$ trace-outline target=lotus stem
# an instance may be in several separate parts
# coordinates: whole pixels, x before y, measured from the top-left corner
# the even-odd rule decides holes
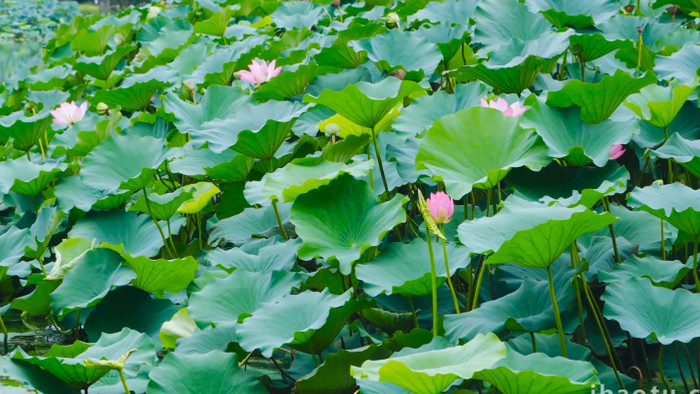
[[[685,374],[682,367],[679,354],[677,343],[674,341],[673,345],[676,362],[684,388],[686,393],[690,393],[689,387],[686,380]]]
[[[154,218],[150,205],[146,190],[144,188],[142,189],[144,196],[148,212],[149,215],[155,224],[163,241],[165,250],[166,250],[172,259],[175,255],[173,251],[171,251],[163,231],[157,219]]]
[[[641,27],[638,36],[638,59],[637,68],[641,68],[642,56],[642,49],[643,43],[642,32]],[[637,7],[637,12],[639,12],[639,7]]]
[[[474,295],[472,300],[471,309],[472,310],[476,309],[479,297],[479,294],[484,275],[484,272],[486,268],[486,266],[484,263],[480,262],[477,269],[478,269],[479,273],[478,273],[476,285],[474,287]]]
[[[579,60],[581,72],[581,81],[584,82],[585,82],[585,61],[581,55],[579,55]]]
[[[272,204],[276,217],[280,231],[282,235],[285,240],[288,240],[289,238],[283,225],[276,202],[278,201],[276,200],[272,200]]]
[[[698,241],[698,237],[696,236],[695,235],[693,245],[694,243],[693,265],[693,275],[695,283],[696,291],[696,293],[700,293],[700,281],[698,277],[697,267]]]
[[[118,369],[119,376],[126,394],[130,394],[131,392],[128,387],[125,377],[123,373],[123,369]]]
[[[562,323],[554,289],[554,287],[551,270],[551,265],[546,268],[548,279],[549,287],[549,291],[554,313],[555,319],[559,340],[561,351],[563,357],[567,357],[567,353]]]
[[[533,349],[533,353],[536,353],[537,351],[537,344],[536,337],[534,333],[535,332],[530,332],[531,341]]]
[[[665,375],[662,362],[663,360],[663,346],[664,345],[660,344],[658,360],[659,375],[666,388],[666,392],[670,392],[670,387]]]
[[[613,224],[609,224],[608,227],[611,236],[613,249],[616,261],[618,264],[622,262],[621,259],[616,240],[615,230]],[[610,204],[609,200],[606,195],[603,199],[603,206],[606,212],[610,214]]]
[[[177,249],[174,243],[172,236],[172,232],[171,228],[170,219],[166,220],[168,233],[168,240],[170,241],[170,245],[173,251],[177,252]]]
[[[390,191],[388,185],[383,167],[383,164],[380,152],[374,127],[372,127],[372,138],[379,169],[385,191],[386,196],[386,200],[390,200]]]
[[[444,259],[447,278],[448,285],[450,289],[455,309],[456,314],[460,314],[459,304],[455,289],[452,281],[449,267],[447,250],[446,245],[446,241],[444,238],[442,241],[442,246]],[[444,224],[441,224],[441,231],[445,234],[444,228]]]
[[[4,355],[7,355],[9,350],[8,341],[9,334],[7,329],[4,323],[4,321],[1,315],[0,316],[0,328],[2,331],[3,335],[3,339]]]
[[[577,305],[579,314],[579,323],[580,333],[579,340],[581,343],[585,343],[585,338],[586,338],[584,322],[583,307],[580,291],[581,291],[579,281],[576,277],[573,282],[575,286],[576,296]],[[570,259],[572,268],[575,270],[578,268],[578,256],[575,252],[575,241],[570,248]]]
[[[666,127],[668,126],[664,127],[664,132],[665,140],[666,142],[669,138],[669,136],[668,127]]]
[[[641,14],[640,0],[637,0],[636,5],[636,9],[635,7],[636,12],[636,16],[640,16]]]
[[[665,248],[666,248],[665,242],[664,227],[664,220],[662,219],[660,220],[661,234],[661,248],[662,260],[665,260],[666,258],[666,252]]]
[[[369,173],[369,183],[371,188],[374,189],[374,182],[373,173],[373,169],[370,168]],[[370,160],[371,158],[370,148],[368,144],[367,149],[367,159]]]
[[[437,299],[437,286],[436,269],[432,245],[431,236],[428,230],[426,235],[429,253],[430,256],[431,272],[432,303],[431,304],[433,323],[433,337],[438,337],[438,332],[437,307],[438,306]]]
[[[204,249],[203,248],[203,237],[201,223],[202,218],[202,214],[201,213],[197,213],[194,218],[196,221],[196,225],[198,233],[198,239],[200,250]]]
[[[419,325],[416,310],[411,297],[407,297],[409,305],[411,309],[413,320],[415,328],[419,328]]]
[[[684,355],[688,365],[692,380],[693,380],[694,386],[696,389],[700,387],[698,384],[690,356],[689,351],[687,347],[684,343],[681,343],[682,348],[683,346]]]

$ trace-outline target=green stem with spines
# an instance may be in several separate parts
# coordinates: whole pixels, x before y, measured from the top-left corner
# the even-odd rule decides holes
[[[383,167],[383,164],[379,148],[375,131],[374,126],[372,128],[372,138],[379,169],[385,191],[387,202],[390,198],[390,191],[388,185]]]
[[[442,246],[445,266],[448,284],[452,296],[456,314],[460,314],[460,312],[458,300],[454,286],[452,282],[451,275],[449,267],[447,250],[446,245],[446,241],[444,238],[442,241]],[[445,234],[444,228],[444,224],[441,224],[441,231]]]
[[[560,346],[563,357],[568,357],[566,347],[563,329],[561,318],[558,305],[556,298],[551,270],[551,265],[546,268],[548,279],[550,299],[551,299],[559,340]]]
[[[276,202],[278,201],[276,200],[272,200],[272,204],[274,212],[275,213],[279,228],[282,235],[285,240],[288,240],[289,238],[283,225]]]
[[[431,273],[431,281],[432,295],[431,304],[433,323],[433,337],[438,337],[438,330],[437,307],[438,306],[437,299],[437,287],[436,268],[435,263],[430,232],[426,231],[426,235],[429,253],[430,257]]]

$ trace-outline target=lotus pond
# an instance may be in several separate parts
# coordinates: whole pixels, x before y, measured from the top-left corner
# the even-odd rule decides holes
[[[699,1],[695,0],[480,0],[367,0],[363,1],[167,0],[109,15],[77,16],[56,28],[36,64],[21,63],[0,82],[0,286],[3,345],[0,369],[2,392],[82,393],[494,393],[687,392],[700,388],[700,281],[697,270],[700,217]]]

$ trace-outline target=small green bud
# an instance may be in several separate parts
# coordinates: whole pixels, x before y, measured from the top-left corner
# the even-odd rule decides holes
[[[326,125],[324,132],[327,136],[338,136],[340,130],[338,125],[334,123],[333,123]]]
[[[97,111],[98,114],[102,116],[107,115],[109,115],[109,108],[107,104],[103,102],[99,102],[96,107]]]
[[[397,13],[393,12],[390,12],[390,13],[386,15],[386,23],[388,27],[400,27],[400,18]]]

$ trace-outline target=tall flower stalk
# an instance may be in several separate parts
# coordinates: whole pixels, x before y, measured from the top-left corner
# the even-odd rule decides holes
[[[431,269],[432,304],[431,304],[433,323],[433,335],[434,337],[438,336],[438,322],[437,309],[438,305],[437,300],[437,279],[435,261],[432,246],[431,233],[432,233],[439,238],[444,240],[445,238],[438,228],[437,225],[433,219],[426,202],[420,189],[417,189],[417,192],[419,200],[418,206],[422,216],[426,225],[426,237],[428,246]]]
[[[433,221],[440,226],[440,232],[444,233],[444,224],[451,222],[454,211],[454,203],[452,198],[444,192],[439,192],[437,193],[431,193],[430,197],[426,200],[426,204]],[[442,241],[442,246],[446,273],[447,277],[448,285],[450,289],[455,309],[455,313],[459,314],[460,312],[459,305],[455,290],[451,279],[451,275],[449,267],[448,257],[446,244],[446,240],[443,236]]]

